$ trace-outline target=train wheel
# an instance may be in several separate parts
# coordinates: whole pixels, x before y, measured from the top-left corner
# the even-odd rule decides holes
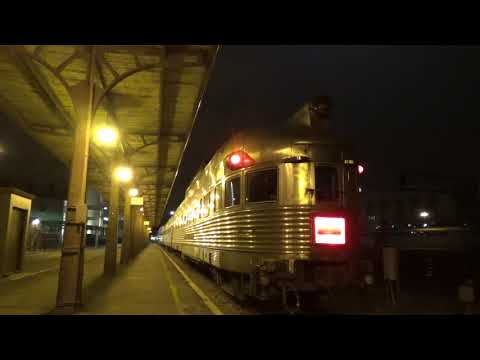
[[[210,270],[212,277],[217,285],[220,286],[222,285],[222,278],[219,272],[216,268],[212,267],[211,266]]]
[[[234,297],[241,301],[245,301],[246,299],[246,297],[243,290],[242,283],[242,282],[239,276],[235,275],[231,279],[233,291],[234,293]]]
[[[299,312],[300,310],[300,295],[296,289],[292,286],[288,284],[283,284],[282,287],[282,301],[284,309],[290,314],[295,314]]]

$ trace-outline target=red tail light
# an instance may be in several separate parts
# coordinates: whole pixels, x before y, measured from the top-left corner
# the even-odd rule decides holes
[[[232,153],[228,155],[226,160],[227,166],[230,170],[236,170],[253,165],[256,162],[245,152],[240,150]]]
[[[345,218],[339,217],[335,217],[313,216],[313,240],[315,244],[343,245],[346,243],[346,238],[345,233],[346,225]]]

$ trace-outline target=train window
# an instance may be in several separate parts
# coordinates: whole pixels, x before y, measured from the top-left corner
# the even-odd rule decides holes
[[[210,213],[210,193],[208,193],[204,198],[203,204],[204,208],[203,211],[203,215],[204,217],[208,217]]]
[[[247,196],[246,200],[249,202],[254,202],[277,201],[277,169],[268,169],[268,170],[252,172],[247,174]]]
[[[215,212],[219,210],[220,210],[221,206],[221,201],[220,203],[221,197],[220,198],[221,192],[221,185],[219,184],[215,187],[214,196],[214,210]]]
[[[320,166],[315,166],[315,188],[316,202],[327,201],[333,201],[338,199],[338,191],[337,168],[330,166]]]
[[[229,180],[225,182],[225,190],[224,195],[225,193],[224,204],[225,208],[240,204],[240,177],[236,177],[234,178]]]

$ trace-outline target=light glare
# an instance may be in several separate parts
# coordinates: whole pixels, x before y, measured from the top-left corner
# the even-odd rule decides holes
[[[315,217],[314,221],[315,237],[315,243],[320,244],[327,244],[338,245],[345,244],[345,218],[316,217]]]
[[[230,161],[233,165],[236,165],[240,163],[241,159],[241,157],[237,154],[233,154],[235,155],[231,156]]]
[[[116,179],[121,182],[129,182],[133,177],[133,173],[131,168],[126,166],[120,166],[116,168],[114,174]]]
[[[129,190],[129,196],[134,197],[138,196],[139,192],[138,189],[134,188],[133,188]]]
[[[96,134],[97,138],[97,141],[105,145],[112,145],[116,142],[118,135],[116,130],[110,127],[103,127],[98,129]]]

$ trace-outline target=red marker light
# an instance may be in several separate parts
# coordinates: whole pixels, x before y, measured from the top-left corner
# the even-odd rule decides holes
[[[313,222],[314,220],[314,235],[313,239],[315,244],[342,245],[346,244],[345,229],[345,218],[315,216]]]
[[[241,155],[235,154],[230,157],[230,163],[233,165],[238,165],[241,161],[242,160],[240,156]]]
[[[358,168],[358,174],[361,174],[359,175],[363,174],[364,170],[364,167],[362,165],[358,165],[357,170]]]
[[[253,165],[255,162],[246,152],[242,151],[239,150],[234,152],[227,156],[226,162],[227,166],[230,170],[236,170],[249,166]]]

